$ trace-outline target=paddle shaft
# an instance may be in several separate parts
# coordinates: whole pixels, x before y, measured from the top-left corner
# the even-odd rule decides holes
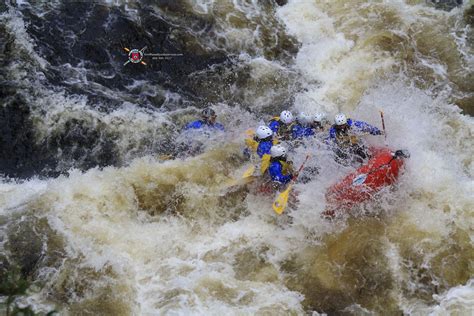
[[[387,136],[386,132],[384,118],[383,113],[384,112],[380,111],[381,118],[383,130],[384,132],[385,141],[387,140]]]
[[[296,174],[292,179],[291,181],[295,181],[297,178],[299,174],[303,168],[308,159],[309,159],[310,155],[308,154],[305,159],[303,163],[301,165]]]

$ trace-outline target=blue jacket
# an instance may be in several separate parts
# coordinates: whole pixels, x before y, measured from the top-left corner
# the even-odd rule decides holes
[[[277,133],[279,128],[280,128],[280,121],[276,120],[271,120],[269,125],[268,123],[268,127],[274,132],[272,133]]]
[[[264,141],[260,142],[257,148],[257,154],[258,154],[260,158],[262,158],[264,154],[270,154],[270,150],[273,145],[273,141],[271,140],[267,140],[269,141]]]
[[[354,120],[348,118],[347,123],[350,128],[354,128],[358,131],[372,134],[373,135],[379,135],[382,133],[381,132],[378,128],[371,125],[365,122],[361,121],[352,121]],[[336,127],[332,126],[329,131],[329,138],[333,140],[336,138]]]
[[[299,124],[297,124],[293,126],[292,131],[292,135],[293,139],[301,138],[306,137],[312,136],[315,134],[314,130],[310,127],[306,127]]]
[[[196,120],[198,121],[191,122],[187,124],[184,128],[184,130],[195,129],[200,129],[207,128],[216,129],[222,131],[224,131],[224,127],[223,125],[219,123],[209,124],[204,121],[200,120]]]
[[[269,168],[269,173],[271,177],[272,181],[276,181],[285,184],[291,181],[292,177],[292,175],[291,174],[285,175],[283,175],[282,171],[283,169],[282,164],[278,161],[277,160],[271,162]]]
[[[268,126],[269,126],[270,129],[275,133],[277,133],[280,126],[280,124],[279,120],[271,120]]]
[[[268,126],[278,138],[282,138],[288,141],[291,136],[291,133],[292,127],[294,123],[288,124],[289,125],[282,123],[279,119],[273,118],[270,122]]]

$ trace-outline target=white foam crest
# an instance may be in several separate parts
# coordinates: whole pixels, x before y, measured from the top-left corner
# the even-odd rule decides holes
[[[323,40],[337,36],[337,33],[334,28],[333,19],[319,9],[315,2],[303,1],[289,1],[286,5],[278,9],[277,13],[283,20],[287,26],[290,32],[296,36],[301,43],[305,44],[316,44]]]
[[[182,313],[193,313],[223,311],[232,314],[240,312],[250,313],[267,308],[274,310],[281,308],[295,312],[302,312],[300,303],[302,299],[299,294],[288,290],[283,284],[236,280],[233,274],[233,256],[241,250],[268,245],[272,248],[269,252],[269,260],[276,263],[286,255],[282,249],[297,249],[297,241],[301,236],[292,236],[295,232],[274,229],[270,206],[267,202],[268,213],[256,208],[252,216],[218,227],[209,226],[208,230],[196,229],[192,223],[178,217],[168,216],[156,219],[141,216],[131,182],[135,168],[141,168],[140,164],[133,164],[129,167],[120,169],[109,167],[102,170],[92,169],[85,173],[72,170],[68,177],[63,176],[47,181],[47,189],[38,197],[32,197],[30,202],[38,214],[46,215],[51,228],[59,232],[66,240],[68,257],[81,259],[78,267],[87,267],[99,271],[110,265],[123,279],[134,280],[129,286],[137,291],[137,303],[142,313],[152,313],[158,310]],[[211,291],[215,285],[233,293],[230,301]],[[182,294],[170,299],[164,299],[174,288]],[[241,298],[251,296],[251,302],[235,306]],[[209,260],[206,256],[213,253],[225,255]],[[148,168],[160,167],[150,159]],[[180,164],[173,161],[166,164]],[[197,224],[207,226],[202,222]]]
[[[30,180],[21,182],[13,181],[2,181],[0,184],[0,215],[7,215],[13,211],[21,211],[29,202],[34,200],[40,196],[46,190],[47,186],[47,182],[36,178]]]
[[[384,111],[388,142],[393,150],[404,148],[410,150],[411,158],[406,160],[406,173],[402,180],[401,190],[405,190],[411,194],[408,213],[421,228],[445,234],[449,233],[448,225],[453,219],[458,223],[457,216],[464,217],[469,206],[473,203],[469,189],[472,185],[472,174],[467,173],[463,165],[463,160],[469,158],[470,152],[461,144],[466,141],[471,142],[468,136],[472,132],[473,124],[472,119],[459,114],[458,110],[442,98],[434,99],[417,88],[411,87],[400,81],[381,83],[378,87],[371,90],[363,97],[358,108],[355,112],[358,118],[371,122],[377,122],[379,109]],[[454,128],[450,127],[453,120],[460,124]],[[459,225],[464,226],[460,220]],[[449,210],[444,209],[449,205]]]
[[[307,91],[297,95],[295,100],[298,110],[310,112],[325,110],[332,113],[337,112],[341,104],[354,102],[353,92],[369,86],[376,74],[390,69],[394,61],[390,58],[377,58],[376,53],[363,49],[354,49],[355,43],[334,27],[334,19],[321,10],[316,2],[300,1],[291,1],[286,5],[278,9],[278,15],[285,22],[289,32],[297,37],[303,45],[299,51],[295,62],[295,66],[305,79],[307,86]],[[346,109],[353,104],[342,106]]]
[[[64,92],[58,92],[54,93],[45,91],[42,96],[35,99],[31,104],[33,121],[37,131],[37,137],[38,141],[55,134],[62,133],[67,133],[66,127],[66,123],[71,120],[84,121],[86,128],[96,128],[102,137],[109,137],[113,134],[116,138],[114,144],[118,146],[122,160],[127,161],[129,156],[134,154],[133,149],[137,149],[144,139],[148,140],[153,139],[159,140],[161,135],[159,130],[165,125],[173,125],[169,119],[169,114],[164,113],[137,106],[128,102],[124,102],[121,106],[108,113],[99,111],[87,104],[87,97],[77,96],[78,95],[66,96]],[[48,108],[46,112],[42,109]]]
[[[243,91],[246,103],[251,104],[252,110],[255,113],[274,106],[276,100],[286,99],[288,91],[294,83],[290,82],[296,77],[293,69],[285,67],[278,61],[271,61],[263,57],[253,57],[242,52],[239,56],[239,61],[243,62],[250,70],[249,74],[252,79],[250,83],[251,87],[247,91]],[[265,87],[268,87],[265,93],[261,93],[261,89],[265,89]],[[252,86],[252,82],[256,87]]]
[[[434,295],[434,298],[440,303],[436,306],[435,306],[429,314],[431,316],[438,316],[449,314],[459,314],[459,315],[472,313],[474,306],[474,279],[470,279],[466,285],[461,285],[450,289],[446,292],[440,295]]]
[[[270,45],[278,45],[278,36],[262,29],[270,28],[273,31],[278,31],[279,26],[274,20],[270,10],[259,1],[254,1],[226,0],[220,1],[196,0],[187,0],[188,4],[193,14],[201,15],[214,21],[211,35],[207,29],[201,30],[194,30],[188,29],[201,43],[204,49],[221,50],[236,53],[243,51],[251,52],[256,55],[263,55]]]

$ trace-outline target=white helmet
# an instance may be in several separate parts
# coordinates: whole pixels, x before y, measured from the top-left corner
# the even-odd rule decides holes
[[[303,125],[310,124],[312,120],[311,121],[311,116],[307,114],[304,112],[300,112],[297,118],[298,122]]]
[[[272,146],[270,150],[271,157],[284,157],[287,153],[287,151],[285,147],[279,144],[278,145]]]
[[[323,113],[316,113],[314,117],[314,121],[317,122],[321,123],[325,118],[325,114]]]
[[[256,130],[256,135],[258,139],[264,139],[270,137],[273,133],[273,132],[269,127],[262,125],[263,126],[259,126]]]
[[[345,115],[341,113],[335,116],[335,124],[338,125],[342,125],[347,124],[347,119]]]
[[[289,111],[286,110],[282,111],[280,115],[280,119],[283,123],[288,124],[292,123],[294,119],[292,113]]]

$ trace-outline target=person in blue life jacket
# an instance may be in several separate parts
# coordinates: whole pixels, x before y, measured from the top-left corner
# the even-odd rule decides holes
[[[279,140],[290,140],[292,136],[292,128],[294,123],[294,119],[293,114],[289,111],[285,110],[280,113],[280,116],[272,118],[269,123],[269,127],[274,133]]]
[[[202,110],[201,115],[201,119],[189,123],[185,125],[181,132],[183,132],[182,141],[176,144],[173,157],[183,158],[184,157],[194,156],[203,152],[205,146],[200,136],[209,137],[216,132],[224,132],[224,126],[216,121],[217,116],[214,110],[208,107]],[[193,132],[199,132],[196,134]]]
[[[244,150],[244,157],[250,159],[253,153],[257,154],[260,159],[266,154],[270,155],[270,149],[273,145],[277,143],[277,141],[273,136],[273,132],[268,126],[262,125],[256,129],[255,133],[252,138],[248,137],[245,141],[247,146]]]
[[[224,131],[224,126],[221,124],[216,122],[217,115],[216,115],[215,111],[210,108],[205,108],[202,112],[202,119],[191,122],[187,124],[184,128],[184,130],[200,129],[204,129],[205,128],[218,130],[220,131]]]
[[[343,164],[352,156],[357,156],[355,162],[362,163],[361,159],[365,159],[369,157],[366,146],[358,139],[357,134],[367,133],[373,135],[383,135],[383,132],[377,128],[365,122],[349,119],[348,120],[344,114],[340,113],[335,116],[334,123],[329,131],[329,139],[335,146],[334,150],[338,158],[339,162],[343,162]]]
[[[277,186],[282,186],[288,184],[292,180],[293,176],[293,168],[292,163],[287,160],[287,150],[282,144],[278,144],[271,147],[270,152],[271,157],[270,164],[268,168],[268,172],[270,176],[272,182]]]
[[[327,118],[326,120],[326,115],[323,113],[316,113],[313,118],[313,122],[312,126],[316,133],[325,131],[329,128]]]
[[[301,112],[298,116],[295,123],[292,128],[292,138],[295,139],[301,139],[315,135],[314,129],[312,127],[312,121],[313,121],[312,117],[304,112]]]
[[[271,147],[273,146],[275,142],[273,139],[273,132],[269,127],[262,125],[257,128],[256,133],[256,139],[258,143],[257,149],[256,152],[261,159],[265,154],[270,154]]]
[[[358,121],[346,118],[345,114],[340,113],[336,115],[334,121],[336,122],[332,126],[329,131],[329,138],[337,142],[339,137],[350,135],[351,132],[359,133],[367,133],[373,135],[383,135],[383,132],[378,129],[378,128],[371,125],[367,123],[362,121]]]

